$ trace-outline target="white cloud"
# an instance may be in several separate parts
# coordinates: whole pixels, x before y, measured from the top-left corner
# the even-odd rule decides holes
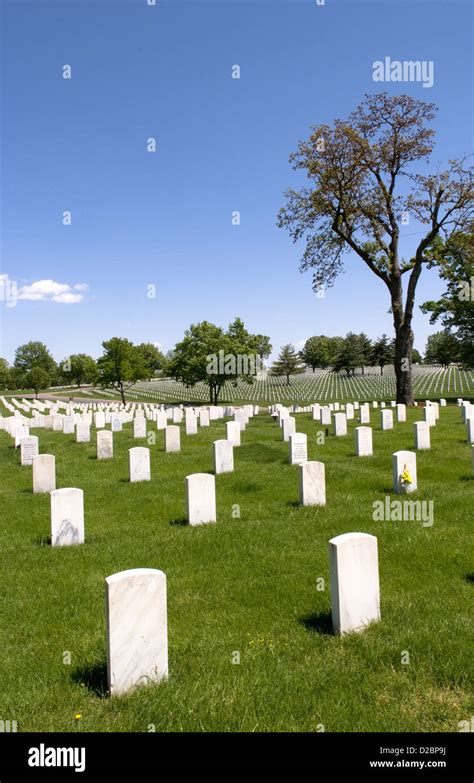
[[[36,281],[31,284],[20,287],[18,291],[18,300],[41,301],[52,301],[57,303],[72,304],[83,301],[84,297],[84,293],[75,293],[75,291],[83,292],[88,288],[87,284],[83,283],[76,284],[73,286],[48,279]]]

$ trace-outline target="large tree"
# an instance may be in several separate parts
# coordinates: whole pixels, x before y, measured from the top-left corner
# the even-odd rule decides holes
[[[19,346],[16,350],[12,371],[12,376],[18,388],[23,385],[27,386],[27,376],[32,370],[40,368],[44,373],[37,378],[41,377],[41,388],[46,388],[54,383],[58,375],[58,369],[56,363],[48,349],[44,343],[37,341],[31,341],[27,343]]]
[[[104,353],[97,361],[100,382],[103,387],[109,386],[120,393],[124,405],[125,403],[125,391],[135,384],[138,380],[147,378],[148,369],[140,353],[130,340],[124,338],[114,337],[102,343]]]
[[[323,335],[313,336],[307,339],[303,348],[300,353],[301,359],[305,364],[311,367],[314,372],[317,367],[322,368],[328,367],[332,362],[333,358],[329,338]]]
[[[7,360],[0,356],[0,389],[5,389],[9,387],[10,377],[10,370],[9,365]]]
[[[367,96],[346,120],[336,120],[333,125],[315,125],[308,140],[300,143],[297,151],[289,158],[295,169],[305,170],[312,186],[286,192],[287,204],[280,210],[278,225],[288,229],[293,240],[306,239],[306,246],[301,263],[301,271],[313,269],[313,290],[331,286],[343,267],[342,255],[351,250],[383,283],[388,291],[395,334],[395,368],[398,403],[413,403],[411,364],[414,337],[412,325],[416,288],[423,268],[433,262],[432,245],[439,235],[448,237],[468,223],[473,213],[473,169],[463,160],[451,160],[446,170],[425,174],[422,167],[429,159],[434,143],[434,131],[428,126],[435,116],[435,105],[404,95],[392,96],[382,93]],[[405,259],[400,256],[400,225],[404,213],[410,214],[423,226],[423,230],[409,258]]]
[[[65,379],[71,383],[76,383],[78,387],[85,383],[93,383],[97,380],[98,374],[96,363],[92,356],[82,353],[72,355],[60,363],[61,371]]]
[[[278,356],[271,368],[271,374],[277,376],[285,376],[287,380],[287,385],[290,385],[290,376],[304,373],[305,369],[302,365],[300,356],[292,344],[287,344],[282,347]]]
[[[154,377],[158,370],[163,370],[166,364],[166,359],[161,350],[157,346],[152,343],[142,343],[137,345],[137,349],[143,359],[148,371],[147,374],[149,378]]]
[[[333,368],[335,372],[345,371],[349,374],[355,375],[355,370],[359,367],[363,368],[365,364],[369,363],[368,358],[368,353],[370,350],[370,340],[367,346],[365,335],[359,335],[349,332],[344,339],[338,354],[337,354],[333,363]]]
[[[474,367],[474,226],[470,226],[469,232],[455,232],[446,243],[439,242],[436,247],[441,279],[446,283],[446,290],[438,301],[426,301],[421,307],[422,311],[431,314],[430,321],[433,324],[440,321],[445,330],[456,336],[459,344],[459,357],[467,367]]]
[[[394,346],[393,341],[391,341],[385,333],[381,337],[374,341],[371,352],[372,365],[380,367],[380,374],[383,375],[383,371],[385,366],[394,362]]]
[[[38,397],[38,393],[42,390],[47,389],[50,384],[50,376],[48,372],[40,366],[34,366],[25,374],[25,384],[26,388],[32,388],[35,392],[36,397]]]
[[[460,345],[456,337],[448,332],[444,331],[433,334],[428,337],[425,354],[425,364],[440,364],[447,368],[449,364],[458,361],[460,357]]]
[[[184,337],[176,346],[168,370],[171,376],[190,388],[200,381],[209,386],[210,403],[216,405],[222,389],[227,380],[237,385],[239,378],[253,384],[257,371],[257,357],[255,336],[250,334],[240,318],[236,318],[229,326],[227,331],[207,321],[191,325]]]

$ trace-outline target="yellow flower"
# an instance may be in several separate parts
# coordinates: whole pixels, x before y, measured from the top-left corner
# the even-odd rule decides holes
[[[403,471],[401,475],[401,480],[402,484],[408,485],[414,482],[408,470],[406,464]]]
[[[77,720],[80,720],[82,716],[80,713],[76,713],[74,717],[76,721]]]

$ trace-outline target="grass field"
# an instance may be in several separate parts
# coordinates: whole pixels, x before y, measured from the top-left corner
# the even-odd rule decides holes
[[[95,458],[95,430],[90,444],[76,444],[73,437],[38,429],[40,452],[56,454],[57,487],[75,486],[84,489],[86,544],[76,547],[50,548],[49,496],[31,494],[31,467],[21,467],[10,436],[0,431],[2,592],[0,718],[18,721],[18,731],[149,731],[151,723],[159,731],[409,731],[458,731],[458,722],[473,715],[472,597],[474,581],[471,553],[474,485],[470,451],[458,407],[442,409],[429,452],[418,452],[418,499],[434,500],[434,524],[430,529],[419,522],[373,522],[371,504],[391,491],[391,454],[398,449],[413,449],[413,421],[423,418],[421,409],[409,409],[407,423],[396,424],[393,431],[381,432],[378,411],[372,411],[374,458],[355,458],[352,421],[346,438],[327,437],[324,445],[317,445],[316,434],[322,427],[306,414],[296,414],[297,430],[308,434],[309,458],[326,462],[327,507],[305,508],[298,506],[298,468],[290,466],[278,426],[265,414],[251,420],[234,455],[235,473],[217,476],[218,524],[192,528],[185,525],[184,476],[212,470],[212,441],[225,436],[225,422],[215,422],[191,438],[182,434],[182,453],[165,454],[161,431],[151,448],[152,481],[133,485],[128,482],[128,448],[145,443],[133,441],[130,424],[114,436],[115,459],[98,462]],[[170,672],[167,683],[143,688],[128,696],[111,698],[106,694],[104,577],[134,567],[160,568],[167,574]],[[327,542],[332,536],[353,530],[378,536],[382,621],[362,633],[340,638],[331,634]],[[325,590],[316,589],[320,577],[325,580]]]

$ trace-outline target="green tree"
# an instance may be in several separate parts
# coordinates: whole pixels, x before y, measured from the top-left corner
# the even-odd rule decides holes
[[[272,352],[272,345],[269,337],[265,335],[258,334],[254,335],[255,345],[255,349],[257,353],[261,360],[268,358]]]
[[[440,364],[447,368],[450,364],[459,360],[460,356],[460,346],[459,342],[455,336],[446,331],[436,333],[428,337],[425,354],[425,364]]]
[[[287,385],[290,385],[290,376],[300,374],[305,372],[305,368],[302,366],[300,356],[296,351],[293,345],[289,344],[285,344],[281,349],[276,361],[272,365],[271,370],[271,374],[277,376],[285,376],[287,380]]]
[[[380,374],[383,375],[383,371],[385,366],[393,363],[394,359],[394,346],[393,341],[391,341],[385,333],[381,337],[374,341],[371,352],[372,364],[380,367]]]
[[[439,241],[436,247],[441,279],[446,283],[446,290],[438,301],[426,301],[420,308],[425,313],[431,313],[430,324],[440,322],[444,329],[457,337],[459,344],[459,356],[462,362],[468,367],[474,367],[474,226],[471,224],[469,232],[457,232],[450,237],[447,242]]]
[[[339,372],[343,370],[350,374],[354,375],[357,368],[363,366],[366,360],[365,349],[365,345],[363,340],[361,340],[361,336],[351,332],[349,332],[344,339],[341,348],[334,361],[333,368],[334,372]]]
[[[33,366],[25,375],[25,384],[26,388],[32,388],[35,392],[37,398],[39,391],[47,389],[50,385],[50,375],[42,366]]]
[[[6,359],[0,357],[0,388],[5,389],[9,388],[10,376],[10,370],[9,365]]]
[[[26,376],[32,370],[36,368],[42,369],[47,376],[47,383],[44,375],[41,382],[46,384],[41,387],[46,388],[54,383],[58,376],[58,369],[55,361],[44,343],[37,341],[31,341],[18,347],[14,359],[12,376],[17,387],[27,384]],[[35,386],[29,385],[30,389]]]
[[[421,364],[422,362],[422,357],[420,353],[417,349],[413,348],[412,356],[412,360],[413,364]]]
[[[365,365],[372,365],[372,343],[369,337],[363,333],[359,333],[361,334],[356,335],[358,346],[359,344],[359,351],[361,364],[360,365],[362,369],[362,374],[365,374]]]
[[[166,358],[158,347],[152,343],[142,343],[136,346],[137,350],[141,356],[148,370],[147,375],[150,378],[156,375],[157,371],[163,370],[166,364]]]
[[[78,387],[85,383],[94,383],[98,377],[98,373],[96,361],[89,355],[82,353],[72,355],[61,362],[60,366],[63,377],[70,383],[76,383]]]
[[[209,388],[210,400],[211,404],[217,404],[222,389],[227,380],[237,385],[239,378],[253,384],[257,368],[254,337],[247,331],[241,319],[237,318],[229,326],[227,331],[207,321],[191,325],[185,333],[183,340],[176,344],[168,371],[172,377],[189,387],[199,382],[205,383]]]
[[[336,120],[333,125],[314,126],[311,135],[290,158],[295,168],[305,171],[312,187],[287,190],[287,204],[279,213],[278,225],[288,229],[293,240],[306,239],[306,248],[302,256],[301,271],[313,269],[313,287],[317,292],[323,287],[330,287],[343,268],[343,254],[349,251],[356,255],[386,287],[390,301],[395,337],[396,398],[399,403],[411,404],[413,400],[411,365],[414,336],[412,326],[416,289],[422,270],[433,263],[432,245],[442,232],[450,236],[465,226],[473,216],[473,169],[463,160],[450,160],[447,170],[424,174],[420,164],[428,162],[433,148],[435,132],[428,125],[435,117],[435,105],[405,95],[369,94],[346,120]],[[404,213],[410,213],[425,229],[407,261],[400,256],[400,224]]]
[[[329,366],[334,358],[331,352],[330,338],[323,335],[313,336],[307,339],[303,348],[300,353],[301,359],[305,364],[311,367],[314,372],[317,367],[321,368],[325,368]]]
[[[142,356],[132,342],[124,338],[114,337],[102,343],[104,353],[97,362],[100,383],[102,387],[109,386],[120,393],[124,405],[125,403],[125,391],[130,388],[139,380],[147,377],[147,367]]]

